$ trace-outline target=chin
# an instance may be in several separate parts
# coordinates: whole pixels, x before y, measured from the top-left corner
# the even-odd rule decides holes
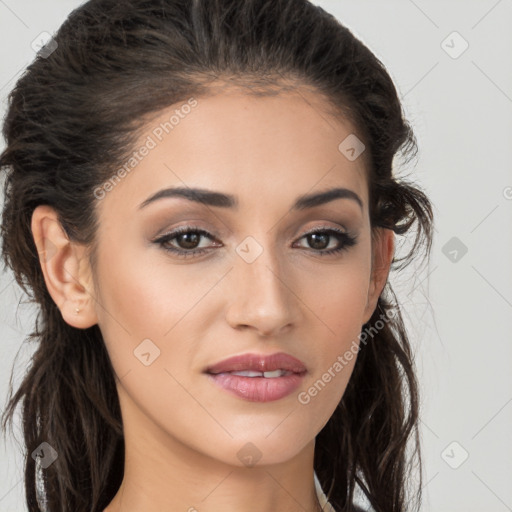
[[[253,435],[248,435],[247,430],[244,434],[229,440],[222,453],[218,454],[221,459],[228,464],[239,467],[258,467],[286,463],[301,453],[310,443],[314,443],[315,436],[312,434],[306,436],[306,433],[292,434],[284,430],[280,434],[276,431],[280,428],[278,427],[269,435],[268,429],[255,431]]]

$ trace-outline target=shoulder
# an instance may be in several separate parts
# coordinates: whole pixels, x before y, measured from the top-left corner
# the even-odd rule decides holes
[[[370,507],[363,507],[362,505],[354,503],[353,506],[353,512],[374,512],[374,509]]]
[[[373,512],[373,509],[369,509],[363,508],[359,505],[355,504],[353,504],[352,512]],[[326,502],[328,503],[324,506],[324,512],[335,512],[335,510],[330,503]]]
[[[336,512],[333,507],[328,501],[322,489],[316,473],[314,473],[314,480],[315,486],[319,500],[320,504],[322,507],[324,512]],[[352,508],[353,512],[373,512],[373,508],[364,508],[360,505],[354,503]]]

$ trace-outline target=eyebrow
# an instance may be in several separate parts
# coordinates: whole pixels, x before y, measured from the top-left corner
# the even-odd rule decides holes
[[[139,210],[154,202],[161,199],[166,198],[178,197],[197,202],[214,207],[238,209],[239,203],[235,196],[214,191],[198,188],[178,187],[163,189],[152,195],[139,205]],[[338,199],[349,199],[355,201],[363,210],[363,203],[360,197],[353,191],[346,188],[337,187],[320,192],[302,195],[297,198],[291,209],[293,211],[302,210],[315,207],[332,201]]]

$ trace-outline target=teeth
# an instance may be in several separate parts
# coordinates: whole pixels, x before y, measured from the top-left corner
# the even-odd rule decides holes
[[[254,371],[236,371],[232,372],[228,372],[234,375],[246,377],[262,377],[264,374],[262,372]]]
[[[277,378],[288,374],[289,372],[282,370],[278,369],[278,370],[264,372],[252,371],[238,371],[228,372],[232,375],[247,377],[258,377],[273,378]]]
[[[281,370],[277,369],[279,370],[264,372],[264,377],[267,378],[274,378],[283,376],[285,373],[285,371]]]

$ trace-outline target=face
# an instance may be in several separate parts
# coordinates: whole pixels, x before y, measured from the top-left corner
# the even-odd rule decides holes
[[[357,344],[361,327],[372,314],[378,293],[372,280],[372,247],[368,208],[368,188],[362,157],[350,161],[337,147],[355,130],[348,122],[327,118],[319,99],[311,93],[284,93],[270,97],[251,97],[239,91],[226,91],[218,95],[200,99],[189,109],[176,104],[148,124],[136,148],[149,147],[133,169],[112,185],[96,205],[99,217],[97,264],[94,270],[95,313],[115,372],[125,428],[147,433],[173,450],[188,451],[241,467],[248,455],[270,464],[288,460],[312,444],[342,398],[356,359],[340,361],[340,357]],[[179,187],[186,192],[196,188],[213,195],[201,196],[201,202],[168,191]],[[339,193],[309,201],[304,198],[337,188]],[[220,364],[235,356],[243,356],[237,364]],[[165,125],[176,110],[182,112],[171,125]]]

